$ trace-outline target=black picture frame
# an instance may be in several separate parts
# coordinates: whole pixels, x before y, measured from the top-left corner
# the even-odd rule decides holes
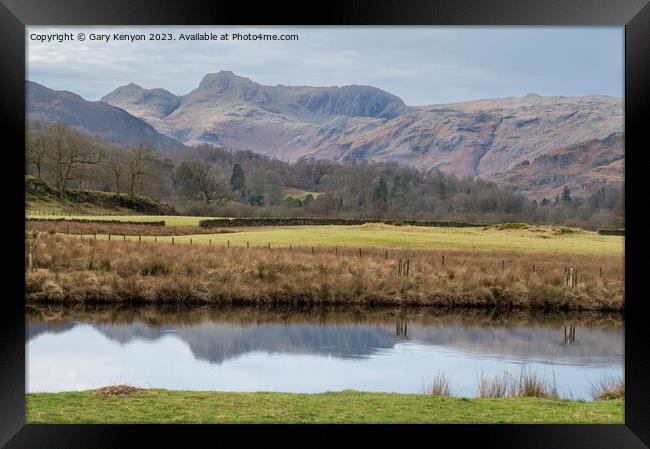
[[[2,317],[4,322],[0,329],[0,444],[10,448],[133,447],[140,441],[163,446],[187,446],[198,437],[222,445],[228,438],[245,447],[256,441],[301,445],[334,444],[349,440],[353,433],[363,431],[364,444],[412,444],[418,441],[466,446],[472,443],[485,447],[514,448],[641,448],[650,446],[650,331],[644,312],[645,250],[650,247],[650,220],[644,210],[650,192],[644,178],[650,149],[646,130],[650,115],[650,6],[647,0],[446,0],[442,1],[338,0],[311,4],[223,2],[197,1],[150,1],[0,0],[1,91],[0,112],[3,126],[2,153],[5,168],[0,175],[4,208],[0,220],[0,228],[5,236],[2,247],[5,254]],[[626,290],[625,321],[625,425],[521,425],[319,426],[258,426],[253,430],[238,425],[173,426],[121,425],[25,425],[25,339],[24,272],[19,261],[24,251],[20,236],[25,229],[24,198],[21,194],[23,174],[18,168],[24,164],[25,94],[25,25],[223,25],[271,25],[602,25],[625,26],[625,102],[626,164],[625,185],[626,207],[625,268]]]

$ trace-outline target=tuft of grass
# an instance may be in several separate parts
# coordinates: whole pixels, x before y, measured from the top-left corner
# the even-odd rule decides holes
[[[508,397],[511,389],[512,381],[513,380],[511,374],[507,371],[501,374],[490,377],[486,376],[482,370],[481,370],[478,381],[479,398],[503,398]]]
[[[142,391],[144,389],[133,386],[125,384],[121,384],[119,385],[113,385],[102,387],[94,391],[97,396],[132,396]]]
[[[555,375],[552,376],[552,380],[545,380],[534,371],[525,367],[521,371],[516,388],[516,394],[520,396],[550,399],[556,399],[559,397],[556,384]]]
[[[424,394],[431,396],[452,396],[452,389],[450,380],[446,376],[445,374],[440,371],[437,371],[428,382],[425,382],[423,389]]]
[[[625,395],[625,386],[624,379],[621,377],[606,376],[591,385],[591,395],[594,400],[603,400],[624,399]]]
[[[502,398],[515,396],[540,398],[557,400],[559,397],[554,373],[550,380],[546,380],[535,371],[524,366],[517,378],[507,371],[491,377],[486,376],[481,370],[478,381],[479,396],[483,398]]]

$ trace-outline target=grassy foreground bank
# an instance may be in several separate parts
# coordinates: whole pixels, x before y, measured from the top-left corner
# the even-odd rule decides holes
[[[128,396],[99,396],[93,391],[54,393],[31,393],[26,396],[27,423],[624,423],[623,400],[589,401],[556,400],[522,397],[499,399],[472,399],[428,396],[413,394],[373,393],[349,391],[315,394],[265,393],[198,392],[159,390],[144,390]]]

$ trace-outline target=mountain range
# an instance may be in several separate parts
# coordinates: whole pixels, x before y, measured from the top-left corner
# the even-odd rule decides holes
[[[60,122],[122,144],[129,144],[141,141],[148,141],[155,148],[183,149],[183,144],[160,133],[145,121],[121,109],[99,101],[95,102],[87,101],[78,95],[65,91],[55,91],[37,83],[26,81],[26,109],[28,120],[50,122]]]
[[[557,195],[567,184],[577,195],[587,195],[602,186],[622,183],[624,170],[623,99],[608,96],[544,97],[535,94],[499,99],[486,99],[442,105],[408,106],[398,97],[375,87],[356,85],[338,87],[266,86],[226,71],[206,75],[195,89],[185,95],[178,96],[164,89],[145,89],[133,83],[119,87],[96,102],[88,102],[71,93],[54,91],[28,81],[28,114],[52,121],[63,121],[122,143],[147,134],[157,147],[177,148],[202,144],[238,149],[247,149],[291,162],[304,157],[342,161],[396,161],[428,172],[436,171],[491,180],[537,199]]]

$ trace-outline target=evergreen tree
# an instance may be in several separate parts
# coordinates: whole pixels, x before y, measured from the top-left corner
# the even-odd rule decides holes
[[[245,177],[243,169],[240,164],[234,164],[233,171],[231,176],[230,183],[231,191],[236,192],[234,191],[239,191],[243,192],[245,184]]]
[[[566,202],[570,202],[571,200],[570,189],[565,185],[563,190],[562,193],[562,201]]]
[[[374,191],[374,199],[381,204],[386,205],[388,201],[388,188],[385,180],[383,176],[381,176],[379,182]]]

